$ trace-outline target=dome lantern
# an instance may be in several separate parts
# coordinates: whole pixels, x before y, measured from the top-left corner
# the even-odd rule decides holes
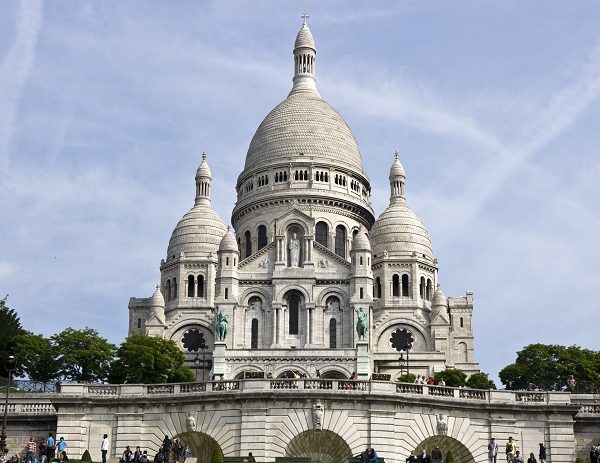
[[[395,152],[395,159],[393,164],[390,170],[389,181],[390,179],[390,203],[393,204],[399,202],[403,202],[405,199],[404,192],[404,188],[406,177],[404,169],[399,159],[399,154],[397,150]]]
[[[302,16],[303,20],[303,24],[297,35],[293,52],[294,56],[294,70],[293,87],[290,94],[300,91],[313,91],[318,93],[316,87],[315,71],[316,51],[313,35],[307,25],[306,21],[309,16],[305,11]]]

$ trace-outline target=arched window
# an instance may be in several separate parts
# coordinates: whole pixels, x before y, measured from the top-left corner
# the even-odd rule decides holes
[[[251,349],[257,349],[258,347],[258,321],[255,317],[251,323]]]
[[[407,274],[403,274],[402,277],[402,296],[404,297],[408,297],[410,296],[409,291],[409,277]]]
[[[300,299],[298,295],[292,294],[288,299],[288,308],[289,328],[288,333],[296,336],[299,332],[299,311]]]
[[[380,277],[376,277],[375,282],[374,288],[375,292],[375,297],[380,298],[382,297],[382,290],[381,281]]]
[[[399,275],[395,274],[392,279],[392,296],[395,297],[399,297],[400,295],[400,280]]]
[[[331,318],[329,324],[329,347],[333,349],[338,347],[337,346],[337,323],[335,318]]]
[[[197,279],[197,297],[204,298],[205,296],[205,280],[203,275],[199,275]]]
[[[265,225],[260,225],[258,228],[257,232],[258,236],[258,249],[260,249],[264,248],[267,244],[267,229]]]
[[[190,297],[194,297],[195,295],[195,279],[193,275],[189,275],[188,278],[188,285],[187,296]]]
[[[346,257],[346,230],[344,226],[340,225],[336,226],[335,245],[335,253],[340,256],[344,258]]]
[[[251,235],[250,231],[246,231],[244,236],[245,242],[245,258],[249,257],[252,253],[252,248]]]
[[[316,227],[315,239],[317,243],[321,244],[322,246],[327,247],[328,245],[328,234],[329,232],[327,223],[320,221],[321,222],[317,222]]]
[[[174,277],[172,281],[172,299],[177,299],[177,281],[175,277]]]
[[[419,291],[421,299],[425,299],[425,292],[426,286],[425,279],[423,276],[420,278],[420,282]]]
[[[166,291],[167,301],[171,300],[171,281],[169,278],[166,283]]]

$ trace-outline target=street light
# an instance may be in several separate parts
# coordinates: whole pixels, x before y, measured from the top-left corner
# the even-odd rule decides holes
[[[8,453],[8,449],[6,445],[6,430],[7,420],[8,406],[9,392],[10,384],[12,380],[12,373],[16,365],[15,357],[11,355],[7,358],[5,365],[7,372],[8,372],[6,388],[3,422],[2,428],[0,436],[0,453],[3,457]]]

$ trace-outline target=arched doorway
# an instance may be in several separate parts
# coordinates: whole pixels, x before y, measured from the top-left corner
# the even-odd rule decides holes
[[[452,437],[444,435],[437,435],[428,438],[421,442],[415,450],[419,453],[425,448],[430,456],[432,451],[437,445],[442,452],[444,461],[446,461],[448,455],[450,452],[454,456],[454,460],[461,463],[475,463],[475,459],[469,449],[459,441]]]
[[[183,446],[189,445],[192,452],[192,456],[196,458],[198,462],[208,462],[215,463],[223,461],[223,453],[221,448],[217,442],[209,435],[201,432],[186,432],[172,438],[175,439],[179,439]]]
[[[308,430],[299,434],[292,439],[286,448],[285,455],[292,457],[309,457],[312,462],[329,463],[345,463],[353,455],[349,446],[338,434],[328,430]]]

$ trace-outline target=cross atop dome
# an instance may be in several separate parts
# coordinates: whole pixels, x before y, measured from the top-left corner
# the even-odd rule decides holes
[[[302,16],[301,17],[303,20],[303,25],[304,27],[307,23],[307,19],[310,17],[306,10],[304,10],[304,12]]]

